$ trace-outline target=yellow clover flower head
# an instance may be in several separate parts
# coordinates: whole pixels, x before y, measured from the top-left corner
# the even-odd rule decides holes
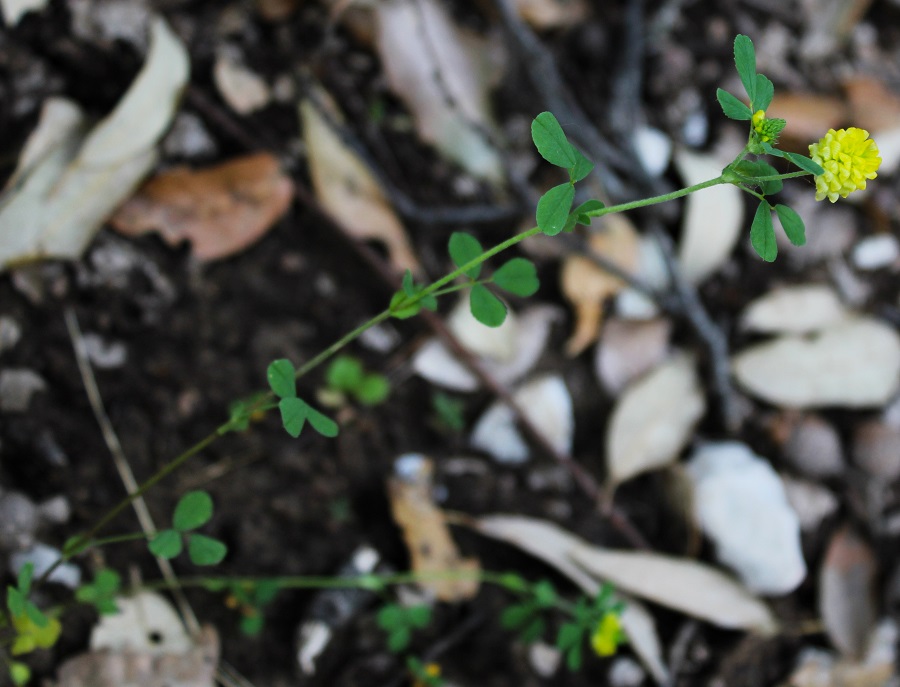
[[[876,178],[878,168],[882,161],[876,144],[865,129],[853,128],[836,130],[830,129],[820,141],[809,146],[810,157],[825,170],[823,174],[816,176],[816,200],[822,200],[827,197],[833,204],[839,197],[845,198],[853,191],[866,189],[866,180]]]
[[[592,648],[597,655],[603,657],[610,656],[615,654],[619,645],[622,641],[624,637],[618,615],[610,611],[604,615],[596,627],[590,638]]]
[[[785,126],[785,120],[777,118],[767,118],[764,111],[760,109],[754,113],[751,119],[752,130],[756,133],[759,141],[763,143],[772,142],[774,143]]]

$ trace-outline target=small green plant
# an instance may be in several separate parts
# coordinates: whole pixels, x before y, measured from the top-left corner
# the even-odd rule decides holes
[[[110,615],[118,613],[118,607],[115,600],[120,593],[121,583],[121,577],[116,571],[109,569],[101,569],[95,577],[93,583],[81,585],[76,591],[76,600],[83,603],[93,605],[101,615]]]
[[[432,393],[431,400],[434,417],[434,423],[438,428],[449,430],[453,432],[461,432],[465,427],[465,419],[464,414],[465,404],[463,400],[440,391],[436,391]]]
[[[222,561],[227,553],[227,546],[220,541],[193,531],[207,523],[211,519],[213,512],[213,503],[208,493],[203,491],[192,491],[184,495],[177,504],[172,519],[172,528],[158,532],[147,544],[151,553],[162,558],[169,559],[177,557],[182,551],[186,539],[189,558],[195,565],[206,566],[215,565]]]
[[[377,616],[378,625],[387,635],[387,645],[390,651],[397,653],[404,651],[409,645],[414,630],[421,629],[427,626],[431,620],[431,610],[428,606],[420,605],[407,607],[394,603],[390,603],[381,608]]]
[[[296,395],[296,371],[292,363],[284,358],[273,362],[268,366],[267,377],[272,391],[280,400],[278,404],[283,426],[289,435],[295,438],[299,436],[307,421],[317,432],[326,437],[332,438],[338,435],[338,427],[335,422],[315,409]]]
[[[385,401],[390,393],[390,384],[385,376],[377,373],[367,373],[359,359],[349,355],[340,355],[333,360],[327,369],[325,376],[328,387],[329,397],[333,399],[335,405],[343,405],[347,396],[353,397],[359,403],[366,406],[375,406]]]
[[[29,599],[31,591],[34,569],[33,564],[28,563],[20,569],[15,586],[7,586],[7,606],[9,618],[14,635],[9,652],[13,657],[30,653],[38,649],[46,649],[55,645],[63,628],[59,620],[44,613]],[[27,684],[31,676],[30,668],[26,664],[16,661],[8,661],[9,676],[15,685]]]

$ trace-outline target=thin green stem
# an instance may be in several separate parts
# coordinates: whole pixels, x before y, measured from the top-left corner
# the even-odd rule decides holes
[[[137,532],[128,534],[116,535],[103,538],[93,539],[87,542],[84,547],[79,549],[80,553],[90,548],[94,548],[110,544],[114,544],[151,538],[157,535],[158,532]]]
[[[683,197],[697,191],[714,186],[726,183],[730,183],[723,175],[715,178],[665,194],[621,204],[602,208],[584,213],[590,217],[599,217],[611,214],[619,213],[639,208],[670,201]]]

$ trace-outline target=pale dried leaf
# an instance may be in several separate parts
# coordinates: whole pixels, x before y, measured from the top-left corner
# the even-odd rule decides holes
[[[413,115],[417,131],[423,140],[434,145],[445,155],[475,176],[500,184],[504,177],[501,158],[483,132],[495,130],[490,110],[490,85],[495,77],[484,54],[490,45],[485,41],[477,44],[458,29],[443,5],[435,0],[384,0],[374,4],[377,50],[391,88],[405,103]]]
[[[192,645],[191,639],[182,624],[176,611],[163,596],[155,592],[142,591],[130,597],[122,597],[115,599],[120,613],[112,615],[104,615],[91,633],[90,645],[92,650],[109,649],[116,651],[128,650],[147,654],[182,653],[188,651]]]
[[[558,569],[587,593],[596,593],[602,581],[610,582],[623,591],[730,629],[751,629],[766,632],[775,629],[775,619],[766,605],[731,578],[715,569],[697,562],[653,553],[608,550],[597,547],[547,521],[520,516],[493,515],[481,517],[475,521],[475,527],[481,533],[513,544]]]
[[[630,383],[662,362],[668,352],[672,326],[671,321],[667,319],[658,319],[642,321],[635,321],[611,318],[606,323],[602,331],[602,335],[595,352],[594,367],[598,379],[606,390],[616,396]]]
[[[159,231],[167,244],[176,245],[186,240],[191,242],[192,253],[200,260],[217,260],[242,251],[262,237],[289,208],[293,195],[293,182],[282,172],[277,158],[267,152],[243,157],[199,171],[182,168],[172,169],[155,177],[145,184],[116,213],[110,221],[117,230],[128,236],[136,236],[149,231]]]
[[[395,474],[388,479],[388,490],[393,518],[402,531],[411,558],[411,569],[425,578],[418,584],[431,591],[440,601],[458,601],[472,598],[478,591],[478,581],[474,574],[480,568],[477,559],[461,557],[449,531],[443,511],[434,503],[432,495],[433,464],[430,460],[416,454],[409,454],[398,459]],[[428,576],[443,575],[449,575],[443,579],[428,579]],[[461,574],[455,579],[451,578],[454,571]],[[472,572],[471,577],[463,576],[464,572]]]
[[[742,328],[755,332],[803,334],[826,328],[837,323],[847,316],[847,312],[834,290],[826,285],[799,285],[778,288],[755,300],[748,305],[741,317]]]
[[[734,570],[749,590],[762,594],[781,595],[794,590],[806,577],[806,568],[801,546],[799,519],[788,502],[782,482],[767,460],[755,455],[746,445],[736,442],[723,442],[704,445],[692,455],[686,470],[694,485],[694,520],[715,545],[717,559]]]
[[[60,666],[57,675],[59,687],[214,687],[220,648],[218,636],[212,626],[204,626],[196,640],[180,651],[146,651],[131,649],[99,649],[70,658]]]
[[[678,259],[684,276],[693,283],[700,283],[717,271],[726,262],[744,231],[744,208],[740,190],[730,184],[723,184],[694,193],[687,197],[678,254]],[[675,165],[685,185],[692,185],[718,177],[723,167],[730,161],[717,154],[702,154],[680,149],[674,155]]]
[[[221,54],[217,57],[213,70],[213,78],[219,92],[225,101],[235,112],[241,115],[248,115],[267,106],[271,99],[271,92],[265,80],[246,66],[228,54]]]
[[[597,339],[602,322],[604,310],[604,301],[622,290],[625,285],[622,280],[599,267],[588,258],[580,255],[570,255],[564,261],[560,277],[562,291],[575,311],[575,329],[566,344],[566,351],[569,356],[576,356]],[[607,217],[603,231],[591,235],[590,244],[592,252],[616,265],[627,273],[634,273],[639,260],[640,250],[639,236],[629,220],[618,215]]]
[[[399,273],[408,268],[417,273],[420,268],[402,225],[379,182],[363,161],[345,144],[315,106],[306,99],[299,106],[313,187],[317,197],[331,217],[349,233],[359,239],[383,241],[387,249],[391,263]]]
[[[900,336],[893,328],[874,318],[859,317],[845,320],[813,337],[786,336],[745,349],[733,358],[733,371],[740,384],[757,397],[779,406],[801,408],[840,406],[859,408],[881,406],[888,402],[900,385]]]
[[[473,527],[482,534],[511,544],[554,567],[569,578],[585,593],[593,595],[600,591],[601,582],[584,571],[570,559],[569,552],[586,544],[581,539],[552,523],[540,519],[511,515],[488,515],[473,521]],[[621,619],[622,625],[635,651],[660,684],[667,684],[668,673],[653,619],[643,605],[626,597],[626,609]]]
[[[514,392],[513,399],[535,428],[557,452],[567,456],[570,452],[574,431],[574,416],[571,396],[562,378],[557,375],[545,375],[529,381]],[[472,446],[488,453],[500,462],[521,463],[529,457],[529,449],[515,425],[515,416],[510,408],[501,401],[497,401],[489,407],[475,425],[471,438]]]
[[[607,470],[612,484],[619,484],[644,472],[662,467],[674,461],[691,436],[695,424],[703,416],[706,407],[705,398],[696,375],[694,360],[689,356],[677,353],[671,360],[660,365],[625,391],[616,404],[609,422],[606,439]]]
[[[843,527],[833,535],[827,550],[820,575],[818,606],[827,633],[833,645],[846,656],[857,659],[862,657],[877,620],[877,609],[875,605],[875,579],[878,571],[876,558],[868,545],[848,527]]]
[[[157,162],[156,145],[171,121],[190,71],[185,47],[161,18],[152,22],[150,49],[144,66],[113,112],[82,140],[74,113],[64,140],[41,156],[23,177],[11,198],[0,210],[0,269],[22,262],[44,258],[74,259],[80,255],[108,215],[127,197]]]

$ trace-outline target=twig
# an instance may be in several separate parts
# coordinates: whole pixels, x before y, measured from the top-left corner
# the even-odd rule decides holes
[[[105,443],[113,459],[116,468],[128,494],[133,494],[139,487],[117,435],[107,414],[91,365],[85,341],[73,308],[66,308],[64,315],[67,328],[73,347],[79,372],[93,413],[100,428]],[[169,560],[156,556],[157,564],[176,601],[184,624],[191,636],[197,637],[201,630],[200,624],[180,585]],[[143,532],[147,534],[158,531],[143,497],[137,497],[132,504]],[[220,682],[231,687],[239,687],[249,684],[232,668],[223,663],[221,668],[217,668],[217,676]]]

